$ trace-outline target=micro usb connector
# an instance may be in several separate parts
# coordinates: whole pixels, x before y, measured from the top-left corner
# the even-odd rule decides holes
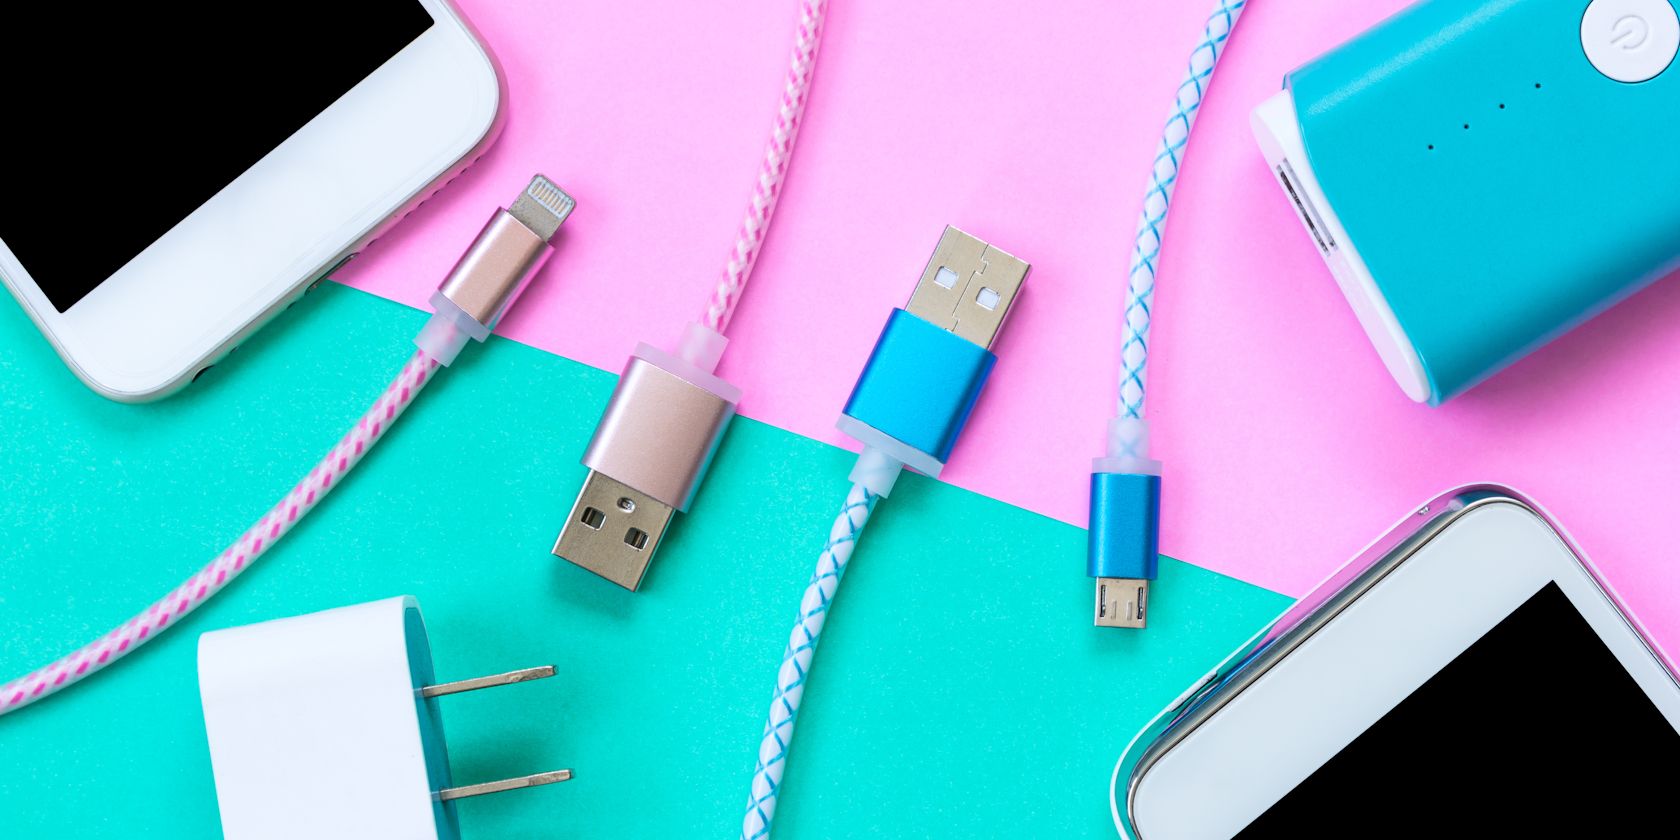
[[[1158,574],[1160,508],[1161,504],[1161,463],[1149,457],[1148,423],[1140,418],[1114,418],[1109,424],[1106,456],[1094,460],[1090,486],[1087,575],[1095,580],[1094,624],[1100,627],[1145,629],[1148,622],[1150,583]]]
[[[1109,578],[1097,578],[1096,586],[1095,626],[1121,628],[1142,629],[1147,626],[1148,595],[1151,582],[1147,579]]]

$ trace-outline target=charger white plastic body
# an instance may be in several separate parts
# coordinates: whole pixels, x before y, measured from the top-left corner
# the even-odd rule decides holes
[[[436,701],[422,699],[418,690],[433,681],[429,646],[416,600],[400,597],[203,634],[199,647],[200,687],[224,835],[231,840],[295,840],[299,838],[456,838],[459,832],[452,804],[440,801],[435,793],[451,785]]]

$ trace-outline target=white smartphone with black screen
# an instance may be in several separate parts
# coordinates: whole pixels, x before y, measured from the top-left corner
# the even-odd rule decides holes
[[[1171,705],[1127,748],[1112,779],[1113,815],[1122,836],[1142,840],[1204,840],[1208,838],[1653,836],[1677,831],[1669,800],[1680,787],[1680,690],[1673,665],[1541,509],[1504,488],[1485,486],[1455,491],[1431,502],[1322,585]]]
[[[2,14],[7,66],[0,86],[0,156],[6,166],[0,198],[0,277],[79,379],[104,396],[129,402],[155,398],[181,387],[477,157],[495,136],[504,100],[501,79],[492,57],[449,0],[283,0],[265,3],[37,4]]]

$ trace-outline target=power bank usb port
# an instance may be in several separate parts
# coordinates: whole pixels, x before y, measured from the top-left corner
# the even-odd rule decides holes
[[[1307,194],[1297,186],[1295,173],[1288,160],[1284,160],[1276,168],[1276,173],[1281,183],[1287,192],[1309,232],[1323,253],[1328,254],[1335,249],[1336,244]]]

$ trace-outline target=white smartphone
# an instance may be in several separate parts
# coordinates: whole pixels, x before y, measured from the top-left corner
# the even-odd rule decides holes
[[[8,169],[0,202],[0,277],[79,379],[106,397],[133,402],[159,397],[187,383],[467,165],[492,141],[500,124],[503,82],[491,56],[449,0],[283,0],[256,4],[45,4],[5,13],[9,71],[0,84],[0,149]]]
[[[1680,786],[1680,690],[1673,665],[1578,552],[1537,507],[1505,488],[1485,486],[1456,491],[1432,501],[1315,590],[1164,711],[1125,751],[1112,779],[1113,815],[1121,835],[1136,840],[1184,840],[1199,838],[1651,836],[1675,831],[1669,800]]]

